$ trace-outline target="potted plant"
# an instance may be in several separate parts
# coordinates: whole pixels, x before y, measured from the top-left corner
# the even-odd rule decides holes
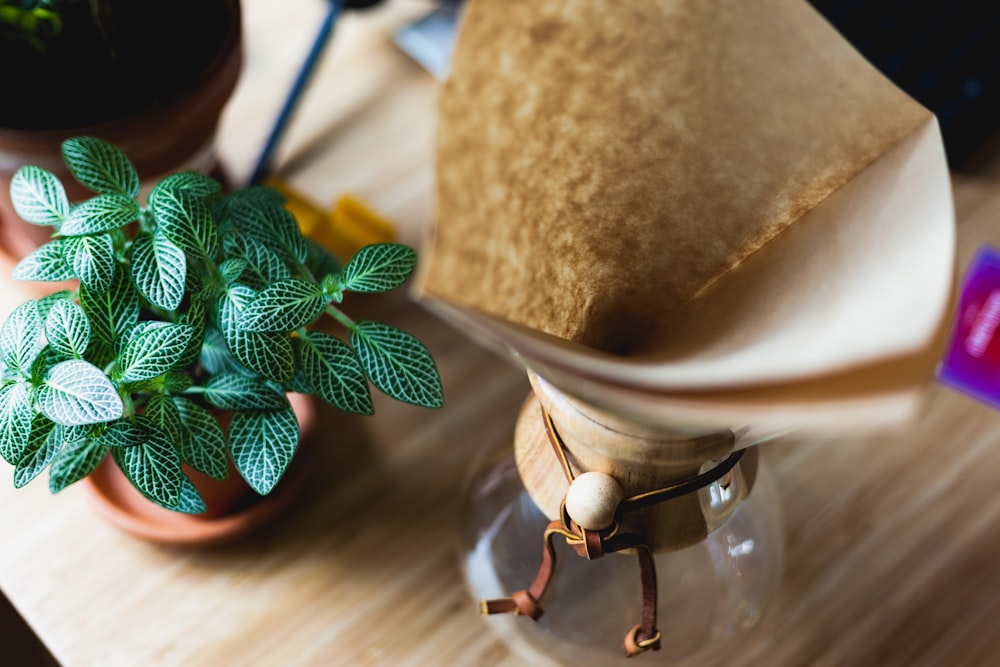
[[[299,442],[299,426],[286,394],[311,394],[346,413],[373,414],[369,383],[397,400],[436,409],[444,402],[438,372],[429,352],[411,335],[381,322],[351,320],[340,307],[345,295],[354,292],[381,293],[398,288],[416,265],[416,252],[400,244],[364,246],[345,266],[302,234],[277,192],[261,186],[225,193],[215,179],[193,172],[173,173],[157,183],[142,204],[136,170],[119,148],[90,136],[68,139],[61,148],[68,170],[95,196],[72,205],[58,177],[36,165],[19,168],[12,181],[11,197],[18,214],[30,223],[53,228],[52,239],[16,264],[14,279],[42,281],[78,280],[78,286],[18,305],[0,329],[0,455],[14,467],[14,485],[22,487],[48,468],[50,489],[56,493],[88,475],[108,456],[145,499],[177,513],[205,512],[202,495],[182,468],[182,463],[211,478],[225,479],[230,464],[257,494],[269,494],[287,469]],[[346,341],[331,333],[323,323],[344,328]],[[220,414],[229,415],[228,434],[219,423]]]
[[[71,200],[86,196],[63,166],[59,150],[62,141],[73,136],[94,135],[116,144],[129,155],[144,183],[174,171],[195,169],[221,177],[212,147],[221,111],[236,85],[242,62],[241,18],[239,0],[0,0],[0,61],[5,63],[3,103],[0,107],[0,248],[12,259],[17,260],[46,239],[37,230],[16,217],[7,194],[14,169],[23,164],[35,164],[55,173],[66,183]]]

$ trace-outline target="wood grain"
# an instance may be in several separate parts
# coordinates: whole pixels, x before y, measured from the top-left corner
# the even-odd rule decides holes
[[[434,413],[378,399],[374,419],[322,412],[320,436],[314,439],[315,471],[302,495],[280,521],[244,542],[208,551],[166,549],[130,538],[100,521],[74,489],[50,497],[43,479],[15,493],[9,467],[0,476],[0,587],[59,661],[68,667],[156,665],[366,665],[510,667],[521,663],[490,632],[465,591],[457,565],[455,520],[463,478],[479,452],[509,436],[529,386],[524,374],[403,298],[369,299],[360,305],[366,314],[411,330],[426,343],[441,365],[447,407]],[[762,446],[783,497],[788,549],[782,592],[762,628],[725,663],[731,665],[986,665],[1000,662],[1000,636],[994,631],[1000,607],[1000,493],[1000,414],[950,390],[932,386],[923,416],[899,433],[866,440],[831,435],[825,442],[786,440]],[[431,4],[401,0],[369,13],[346,17],[281,150],[282,174],[323,206],[349,190],[395,221],[405,242],[420,243],[433,216],[431,152],[437,84],[388,43],[393,30]],[[315,0],[245,0],[248,66],[220,133],[220,150],[235,174],[248,172],[274,114],[323,9]],[[963,268],[980,243],[1000,243],[1000,145],[988,148],[976,166],[954,176]]]

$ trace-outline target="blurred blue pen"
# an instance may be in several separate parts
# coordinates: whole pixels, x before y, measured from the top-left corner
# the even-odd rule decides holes
[[[258,184],[266,175],[271,158],[292,116],[299,101],[332,34],[338,18],[345,4],[344,0],[328,0],[329,5],[328,10],[305,61],[301,67],[260,155],[250,179],[250,184]]]

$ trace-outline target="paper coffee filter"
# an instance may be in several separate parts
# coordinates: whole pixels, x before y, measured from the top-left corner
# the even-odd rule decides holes
[[[492,345],[513,351],[528,367],[558,369],[559,377],[677,397],[681,394],[753,390],[785,383],[820,382],[892,360],[922,358],[944,328],[954,266],[954,226],[947,169],[935,118],[876,72],[810,6],[799,0],[630,0],[621,2],[533,0],[467,3],[448,83],[442,96],[438,144],[438,216],[417,286],[427,303]],[[910,394],[911,385],[884,395]]]

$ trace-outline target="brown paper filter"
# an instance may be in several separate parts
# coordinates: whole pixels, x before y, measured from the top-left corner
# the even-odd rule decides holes
[[[849,400],[874,393],[870,385],[845,388],[843,379],[889,363],[921,371],[900,374],[881,397],[905,395],[926,379],[944,329],[954,269],[954,227],[947,170],[935,118],[870,67],[810,6],[799,0],[574,0],[473,0],[466,7],[449,81],[442,96],[438,145],[438,217],[418,288],[431,304],[490,343],[516,352],[528,365],[569,391],[575,382],[589,383],[594,393],[642,394],[647,400],[711,407],[722,392],[749,405],[790,406],[779,387],[808,383],[822,403],[824,377],[836,378],[830,393]]]

